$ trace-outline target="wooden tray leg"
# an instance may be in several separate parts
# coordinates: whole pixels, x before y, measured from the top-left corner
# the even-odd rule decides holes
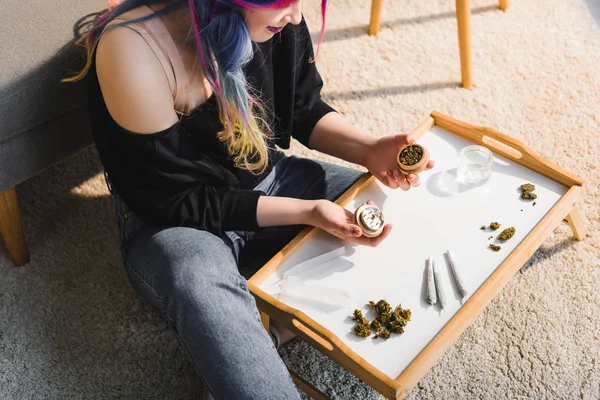
[[[371,13],[370,23],[369,28],[369,35],[377,35],[380,30],[380,23],[382,11],[383,4],[383,0],[372,0]]]
[[[293,371],[289,370],[291,376],[295,383],[298,388],[315,400],[331,400],[326,395],[317,389],[312,385],[293,372]]]
[[[576,239],[580,241],[584,240],[587,233],[587,230],[582,221],[581,216],[577,208],[573,208],[569,213],[566,218],[566,219],[570,226]]]
[[[471,38],[471,21],[470,0],[456,0],[456,12],[458,32],[459,49],[462,80],[462,88],[471,89],[473,85],[472,75]]]
[[[270,316],[265,313],[259,310],[261,321],[263,325],[267,332],[270,332],[269,328],[270,320]]]
[[[298,388],[308,395],[313,399],[318,400],[331,400],[327,396],[313,386],[302,378],[292,371],[288,369],[289,372],[294,382]],[[265,329],[269,332],[270,317],[265,313],[259,310],[261,321]]]
[[[6,244],[11,261],[17,266],[21,266],[29,262],[30,257],[25,238],[20,215],[19,210],[16,192],[14,187],[0,193],[0,232]]]

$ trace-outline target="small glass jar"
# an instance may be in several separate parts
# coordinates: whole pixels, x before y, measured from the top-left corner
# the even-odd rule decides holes
[[[457,178],[459,182],[471,185],[480,185],[485,183],[490,179],[494,157],[491,151],[485,147],[477,145],[472,145],[464,148],[459,151],[457,161]]]

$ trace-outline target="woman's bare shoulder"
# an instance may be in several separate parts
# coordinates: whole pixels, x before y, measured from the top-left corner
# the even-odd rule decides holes
[[[118,26],[104,32],[98,44],[96,51],[96,70],[104,100],[111,115],[116,122],[127,130],[138,133],[152,133],[161,131],[173,125],[178,120],[174,109],[171,89],[163,67],[150,46],[142,36],[135,30],[125,26]]]

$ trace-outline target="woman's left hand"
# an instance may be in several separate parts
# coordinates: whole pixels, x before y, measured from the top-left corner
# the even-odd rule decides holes
[[[409,134],[396,134],[380,138],[371,145],[366,151],[363,164],[369,171],[374,176],[387,186],[394,189],[399,188],[406,191],[413,187],[420,186],[420,180],[418,174],[411,174],[405,175],[399,169],[397,163],[397,156],[401,149],[416,142]],[[427,169],[433,168],[434,164],[434,160],[429,160]]]

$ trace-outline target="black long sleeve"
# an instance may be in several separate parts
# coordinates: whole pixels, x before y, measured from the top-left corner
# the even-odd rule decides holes
[[[89,83],[89,104],[93,135],[101,160],[114,188],[134,213],[147,223],[174,226],[187,226],[209,231],[217,235],[230,230],[257,230],[257,204],[262,192],[253,189],[270,171],[271,165],[261,177],[236,168],[224,145],[216,138],[221,128],[216,100],[213,96],[190,116],[164,131],[151,134],[136,134],[123,129],[112,119],[105,105],[94,67],[91,68]],[[256,46],[255,57],[244,70],[250,85],[260,92],[260,97],[272,116],[272,129],[274,133],[270,154],[271,161],[276,153],[275,147],[288,148],[292,135],[306,146],[314,127],[322,116],[334,110],[321,100],[320,91],[323,83],[314,63],[309,63],[313,50],[307,25],[303,21],[298,26],[288,25],[279,36]]]

